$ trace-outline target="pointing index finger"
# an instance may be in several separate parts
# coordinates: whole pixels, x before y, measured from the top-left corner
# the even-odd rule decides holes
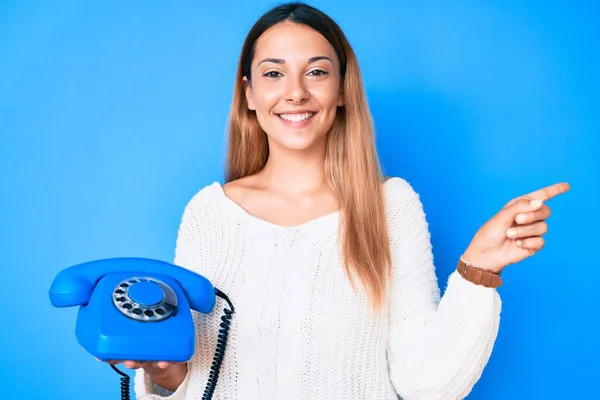
[[[562,182],[560,183],[554,184],[530,193],[523,197],[534,200],[539,200],[546,201],[550,199],[566,192],[570,189],[570,185],[566,182]]]

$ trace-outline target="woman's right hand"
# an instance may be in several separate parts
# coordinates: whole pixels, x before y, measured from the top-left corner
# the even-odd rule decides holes
[[[181,385],[187,374],[187,363],[159,361],[157,362],[122,361],[107,361],[107,363],[115,365],[121,363],[130,369],[136,369],[143,368],[153,382],[157,385],[171,391],[175,391]]]

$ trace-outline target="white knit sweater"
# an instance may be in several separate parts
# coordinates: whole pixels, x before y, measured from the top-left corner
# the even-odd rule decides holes
[[[213,399],[242,400],[345,400],[440,399],[462,399],[470,392],[488,362],[498,330],[501,302],[497,291],[470,283],[455,272],[450,276],[445,294],[441,299],[434,267],[428,225],[419,196],[404,179],[392,178],[384,183],[393,260],[389,310],[374,315],[360,283],[354,293],[342,267],[337,242],[339,212],[333,213],[294,227],[279,226],[252,216],[226,196],[220,184],[216,182],[200,190],[185,208],[177,240],[174,263],[199,272],[229,296],[235,307],[226,353],[217,387]],[[208,378],[224,303],[219,298],[215,310],[207,315],[195,313],[197,328],[197,351],[189,363],[187,378],[173,394],[155,386],[141,369],[135,373],[135,391],[138,399],[200,400]]]

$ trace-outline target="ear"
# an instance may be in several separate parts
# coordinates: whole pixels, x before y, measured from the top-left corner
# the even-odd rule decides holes
[[[343,85],[340,85],[340,89],[339,89],[337,105],[339,107],[344,106],[344,98],[343,89]]]
[[[252,98],[252,92],[251,85],[248,79],[244,75],[243,80],[243,82],[245,93],[246,98],[248,105],[249,110],[256,110],[254,102]]]

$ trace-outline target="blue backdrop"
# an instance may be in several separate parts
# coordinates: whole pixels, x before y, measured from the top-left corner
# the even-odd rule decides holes
[[[0,378],[3,398],[52,399],[118,399],[118,375],[81,350],[74,337],[76,309],[52,309],[46,295],[52,279],[61,268],[90,259],[133,255],[172,260],[177,227],[185,204],[200,187],[222,178],[226,122],[237,59],[244,36],[256,18],[275,2],[46,1],[0,1],[0,94],[1,280]],[[600,8],[595,2],[578,1],[576,8],[564,2],[482,1],[418,1],[312,1],[335,18],[345,30],[359,57],[378,132],[378,143],[387,174],[405,177],[421,193],[431,227],[441,288],[477,228],[515,196],[565,179],[573,185],[570,193],[553,201],[546,248],[533,258],[506,270],[501,293],[504,303],[500,333],[490,363],[469,399],[591,398],[597,389],[599,346],[594,292],[599,278],[596,241],[599,221],[596,204],[600,193],[599,130]]]

